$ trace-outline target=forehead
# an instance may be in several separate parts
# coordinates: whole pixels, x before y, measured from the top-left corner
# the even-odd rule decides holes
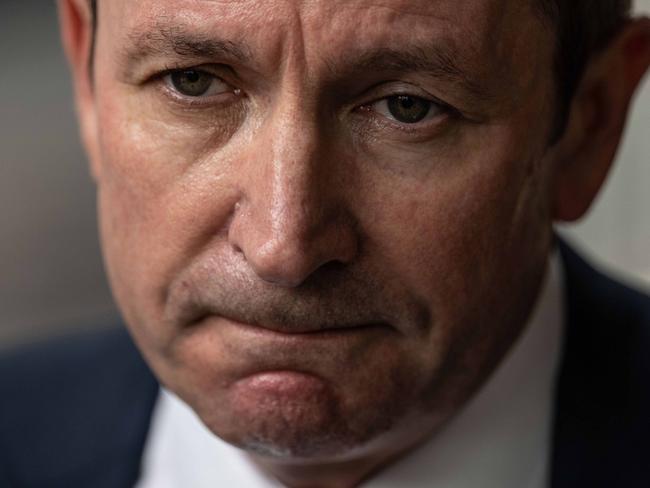
[[[328,52],[328,46],[339,46],[346,41],[349,49],[362,49],[380,44],[386,45],[423,40],[446,43],[453,46],[459,54],[484,55],[489,52],[497,53],[510,48],[527,35],[544,27],[531,0],[273,0],[261,2],[257,0],[112,0],[100,3],[102,22],[116,35],[115,42],[134,40],[132,34],[151,32],[167,27],[185,28],[205,34],[212,32],[224,37],[241,40],[255,48],[277,48],[278,43],[295,45],[299,43],[306,49],[315,45],[322,54]]]
[[[485,21],[493,26],[497,23],[501,24],[515,13],[533,12],[532,3],[536,0],[380,0],[376,1],[362,0],[268,0],[264,2],[257,0],[112,0],[108,2],[100,2],[100,6],[128,23],[135,23],[155,17],[174,17],[189,20],[217,20],[217,16],[227,22],[255,22],[264,21],[267,25],[277,21],[288,23],[299,18],[304,21],[310,19],[323,27],[333,20],[392,20],[409,18],[409,23],[418,20],[424,24],[432,22],[451,22],[460,21],[465,24]]]
[[[380,71],[372,61],[365,67],[363,63],[377,53],[388,50],[401,60],[407,59],[408,69],[397,66],[395,72],[408,71],[421,60],[425,60],[422,70],[434,71],[439,80],[449,82],[463,89],[468,103],[488,103],[505,108],[514,104],[530,90],[536,79],[551,78],[551,51],[548,27],[532,0],[277,0],[260,2],[256,0],[112,0],[100,3],[100,31],[99,56],[110,50],[125,68],[123,72],[136,71],[128,66],[129,61],[159,53],[161,58],[170,51],[184,51],[185,39],[209,43],[220,42],[219,54],[236,55],[245,67],[267,78],[281,71],[299,74],[304,83],[322,84],[327,78],[356,79],[360,72],[391,71],[384,62]],[[196,42],[189,51],[196,53]]]

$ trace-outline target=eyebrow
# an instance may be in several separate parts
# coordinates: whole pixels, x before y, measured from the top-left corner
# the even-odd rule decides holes
[[[433,78],[455,84],[471,95],[479,99],[484,100],[495,96],[489,82],[483,83],[479,82],[465,69],[457,62],[460,58],[453,48],[440,44],[427,47],[410,47],[404,50],[397,50],[390,48],[380,48],[362,54],[354,63],[354,70],[360,72],[371,72],[422,73]]]
[[[433,40],[429,46],[408,46],[402,50],[382,47],[359,53],[356,57],[346,52],[346,60],[340,59],[333,63],[328,63],[331,72],[338,77],[352,76],[361,73],[422,73],[437,80],[441,80],[458,86],[472,98],[484,102],[498,97],[491,82],[478,82],[469,72],[460,65],[461,56],[453,47],[443,42],[437,43]],[[128,35],[129,45],[123,49],[123,64],[126,72],[131,71],[134,65],[149,57],[162,57],[173,55],[184,58],[219,60],[223,62],[235,61],[241,64],[250,64],[253,58],[249,45],[215,37],[212,33],[208,36],[179,25],[170,25],[166,23],[156,23],[152,29]]]
[[[157,26],[156,28],[143,32],[128,34],[129,45],[123,49],[123,57],[126,66],[130,67],[145,59],[152,57],[175,55],[183,57],[202,59],[216,59],[231,60],[245,63],[251,60],[250,49],[245,44],[203,35],[186,29],[181,26]]]

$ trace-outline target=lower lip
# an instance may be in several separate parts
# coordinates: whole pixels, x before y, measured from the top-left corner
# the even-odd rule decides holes
[[[291,393],[307,389],[311,390],[322,385],[322,380],[314,375],[296,371],[286,370],[278,371],[266,371],[253,374],[238,382],[244,384],[248,387],[262,392],[266,391],[273,392],[282,392]]]
[[[308,403],[316,401],[320,402],[328,397],[328,387],[325,381],[316,375],[290,370],[280,370],[276,371],[265,371],[248,375],[235,382],[233,391],[240,402],[257,408],[260,402],[267,402],[272,399],[277,402]]]
[[[343,329],[337,329],[306,333],[285,333],[253,325],[237,322],[218,316],[211,316],[204,319],[194,327],[190,328],[185,338],[191,342],[187,345],[194,355],[199,354],[216,369],[222,371],[225,381],[232,385],[238,382],[243,388],[239,391],[274,392],[280,396],[284,392],[293,392],[289,397],[302,391],[316,391],[325,385],[319,375],[343,374],[344,364],[353,360],[370,349],[386,342],[395,331],[386,324],[367,325]]]

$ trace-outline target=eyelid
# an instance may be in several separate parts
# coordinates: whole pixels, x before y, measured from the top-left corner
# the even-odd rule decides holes
[[[402,95],[415,97],[427,100],[443,106],[448,106],[450,105],[416,84],[399,81],[386,81],[372,87],[369,91],[372,94],[368,97],[369,101],[364,104],[368,104],[383,98],[387,98],[393,96],[398,96]]]
[[[360,104],[358,107],[366,109],[374,104],[392,97],[399,96],[409,96],[419,98],[427,101],[441,108],[441,110],[452,115],[460,115],[461,112],[450,104],[433,95],[429,92],[412,83],[407,83],[400,81],[392,82],[388,81],[375,86],[372,90],[372,95],[368,97],[368,100]]]
[[[158,71],[158,74],[154,74],[153,76],[163,76],[173,72],[188,71],[192,70],[202,72],[216,77],[223,78],[225,73],[234,74],[232,70],[228,65],[216,63],[203,63],[193,64],[190,62],[186,63],[182,62],[173,62],[164,64]]]
[[[413,98],[418,98],[425,101],[431,105],[428,113],[422,120],[412,123],[401,122],[391,115],[388,106],[388,101],[390,98],[404,95],[399,94],[395,95],[384,97],[375,101],[368,105],[369,108],[376,107],[372,109],[380,115],[397,124],[407,125],[413,127],[424,125],[430,121],[448,113],[446,107],[432,100],[410,95]],[[381,109],[377,108],[383,105],[386,106]]]
[[[465,116],[463,112],[415,84],[396,81],[383,82],[368,89],[365,96],[351,108],[352,113],[356,113],[358,118],[354,117],[361,125],[357,126],[358,133],[367,137],[370,133],[375,140],[383,140],[404,143],[426,143],[436,140],[444,134],[456,127],[458,123],[469,120]],[[388,117],[378,112],[373,105],[386,101],[389,97],[406,96],[416,97],[430,102],[435,115],[414,123],[407,123],[401,122],[393,117]]]
[[[172,90],[180,96],[197,99],[204,98],[208,98],[211,96],[215,96],[228,91],[235,91],[235,89],[227,82],[217,75],[205,70],[190,68],[186,69],[170,70],[161,77],[168,89]],[[193,97],[180,93],[178,89],[174,85],[171,79],[172,75],[186,71],[195,71],[211,77],[213,81],[221,84],[227,89],[215,94],[209,94],[208,92],[213,88],[209,88],[207,93],[195,97]]]
[[[234,85],[219,74],[215,73],[217,70],[209,65],[177,66],[169,66],[150,77],[150,81],[159,86],[159,90],[169,99],[181,108],[199,108],[232,103],[233,98],[241,99],[243,95],[242,90]],[[213,77],[229,88],[214,94],[194,97],[185,95],[177,90],[171,82],[170,78],[172,74],[179,72],[191,70],[201,72]],[[221,67],[228,69],[225,65]]]
[[[359,106],[357,110],[374,120],[378,127],[383,127],[384,130],[398,131],[415,136],[415,134],[424,134],[436,130],[442,126],[444,122],[452,118],[456,118],[460,116],[460,112],[453,107],[432,96],[426,96],[414,95],[412,91],[410,93],[406,91],[393,91],[381,97],[374,98],[370,101]],[[423,99],[433,104],[432,110],[438,110],[434,116],[426,118],[416,123],[407,123],[401,122],[393,117],[385,115],[373,108],[374,105],[383,102],[387,103],[388,98],[403,95],[407,95]]]

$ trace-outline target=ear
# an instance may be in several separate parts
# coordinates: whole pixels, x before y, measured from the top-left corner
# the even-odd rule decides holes
[[[628,21],[615,39],[589,63],[571,106],[566,131],[552,150],[555,168],[553,192],[554,216],[555,220],[574,221],[583,216],[589,208],[605,180],[617,152],[624,128],[631,100],[650,63],[650,19],[642,18]]]
[[[94,84],[91,63],[94,37],[92,16],[88,0],[58,0],[59,21],[63,45],[71,72],[74,87],[75,103],[79,120],[82,140],[91,163],[91,171],[95,180],[97,175],[97,166],[99,158],[97,131],[97,120],[94,93]]]

